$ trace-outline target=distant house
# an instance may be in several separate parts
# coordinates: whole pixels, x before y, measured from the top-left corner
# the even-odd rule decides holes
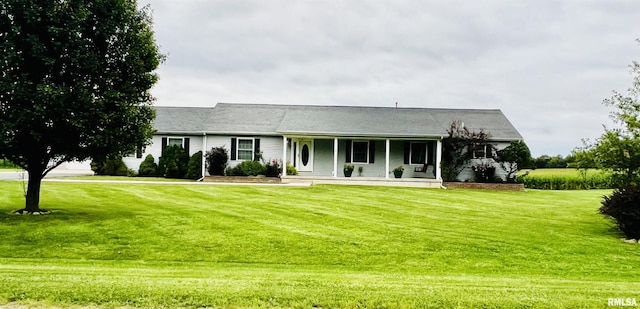
[[[361,176],[388,179],[393,178],[392,169],[397,166],[404,166],[403,178],[423,178],[441,181],[440,165],[442,149],[442,138],[447,136],[446,130],[453,120],[463,121],[466,127],[476,131],[482,128],[491,134],[491,143],[500,150],[512,142],[523,138],[500,110],[467,109],[405,108],[247,104],[220,103],[210,108],[188,107],[156,107],[156,118],[154,125],[157,132],[142,154],[125,158],[125,163],[135,171],[146,154],[152,154],[157,161],[166,145],[181,145],[191,155],[201,150],[205,152],[214,147],[223,146],[229,150],[230,167],[246,160],[257,160],[259,153],[264,160],[283,160],[296,167],[300,177],[343,177],[343,164],[353,164],[358,172],[358,167],[362,167]],[[474,151],[475,160],[480,160],[491,157],[491,152],[480,148]],[[460,175],[461,180],[472,178],[471,172]]]

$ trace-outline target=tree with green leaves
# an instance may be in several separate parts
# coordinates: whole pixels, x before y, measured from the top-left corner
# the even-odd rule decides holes
[[[520,169],[528,167],[533,164],[529,148],[523,141],[514,141],[508,146],[497,152],[498,155],[496,160],[507,174],[506,179],[507,182],[515,182],[517,172]]]
[[[585,152],[590,153],[584,157],[594,162],[598,167],[612,172],[617,187],[622,188],[631,185],[640,185],[640,63],[634,61],[630,67],[633,78],[632,87],[628,89],[628,94],[624,95],[616,91],[612,97],[603,101],[603,104],[615,109],[610,115],[616,126],[612,128],[605,127],[605,131],[602,136],[597,139],[592,143],[585,141],[583,147],[576,149],[576,153]]]
[[[576,147],[571,153],[568,157],[570,157],[572,161],[569,165],[569,167],[576,168],[582,178],[584,183],[587,183],[588,170],[594,168],[598,167],[595,161],[594,152],[589,149],[589,147]],[[588,141],[583,138],[583,144],[588,146]]]
[[[19,212],[39,212],[41,179],[50,171],[66,161],[104,158],[110,155],[122,155],[134,152],[137,148],[148,144],[153,133],[152,123],[154,112],[151,106],[153,99],[149,91],[157,80],[156,69],[163,58],[154,40],[149,7],[138,9],[136,0],[2,0],[0,4],[0,157],[5,157],[28,172],[28,185],[25,209]]]
[[[615,91],[612,97],[603,101],[604,105],[615,108],[610,114],[616,126],[612,128],[605,127],[604,134],[592,143],[584,142],[584,147],[577,149],[576,153],[581,153],[586,164],[591,160],[600,168],[607,170],[612,173],[615,190],[611,196],[606,196],[600,208],[600,213],[611,217],[627,238],[637,238],[640,234],[640,100],[640,62],[633,61],[630,67],[633,78],[633,82],[626,95]]]

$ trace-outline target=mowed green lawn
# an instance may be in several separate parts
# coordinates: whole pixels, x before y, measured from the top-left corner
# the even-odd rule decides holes
[[[444,307],[449,308],[525,308],[606,307],[609,298],[640,298],[640,245],[623,243],[611,222],[596,213],[602,196],[610,191],[548,191],[506,192],[347,186],[285,187],[154,184],[42,183],[42,207],[54,210],[53,216],[18,216],[9,214],[23,204],[21,182],[0,182],[0,303],[46,306],[92,305],[96,306],[185,307],[386,308]]]

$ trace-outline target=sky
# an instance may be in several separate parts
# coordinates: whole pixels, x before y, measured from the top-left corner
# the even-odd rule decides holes
[[[152,90],[158,106],[214,106],[217,102],[244,103],[364,106],[419,107],[500,109],[520,132],[535,157],[545,154],[566,156],[585,138],[595,139],[603,133],[603,124],[610,124],[609,113],[613,110],[602,105],[603,100],[612,96],[614,90],[625,93],[632,83],[629,67],[632,61],[640,61],[640,0],[521,0],[515,1],[435,0],[328,0],[318,1],[254,0],[138,0],[138,5],[149,5],[153,13],[155,37],[161,51],[168,58],[158,69],[160,80]]]

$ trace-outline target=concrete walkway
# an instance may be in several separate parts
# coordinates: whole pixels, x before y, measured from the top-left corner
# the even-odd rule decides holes
[[[305,182],[288,184],[280,183],[238,183],[216,182],[175,181],[158,181],[136,180],[112,180],[98,179],[94,180],[86,179],[79,179],[69,178],[67,177],[80,176],[90,176],[94,175],[93,171],[84,169],[79,170],[61,169],[54,169],[44,177],[43,182],[58,182],[81,183],[111,183],[134,184],[174,185],[211,185],[234,186],[273,186],[296,187],[308,187],[312,185],[312,182],[303,183]],[[0,173],[0,180],[12,180],[19,181],[28,179],[28,173],[20,170],[2,170]]]
[[[133,180],[106,180],[102,179],[98,180],[76,179],[54,178],[47,178],[42,180],[45,182],[57,182],[80,183],[110,183],[133,184],[143,184],[166,185],[209,185],[232,186],[268,186],[291,187],[310,187],[313,183],[263,183],[241,182],[213,182],[191,181],[155,181]]]

